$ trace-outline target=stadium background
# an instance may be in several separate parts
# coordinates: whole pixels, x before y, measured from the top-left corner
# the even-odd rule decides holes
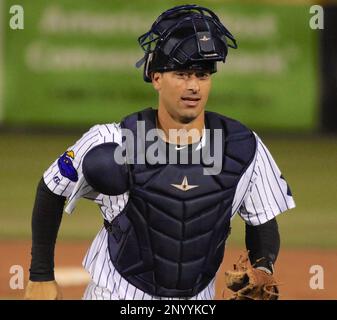
[[[0,228],[0,245],[2,255],[9,258],[0,260],[0,298],[20,299],[24,291],[9,289],[10,265],[24,266],[26,282],[30,251],[30,221],[36,186],[44,170],[93,124],[118,121],[127,114],[148,106],[156,106],[156,96],[151,86],[143,82],[141,70],[135,69],[134,64],[143,54],[136,41],[137,36],[147,31],[154,18],[171,6],[182,4],[182,1],[88,1],[44,0],[24,1],[0,0]],[[324,76],[320,51],[323,31],[313,30],[309,27],[311,1],[197,1],[214,10],[238,40],[239,49],[230,51],[227,61],[214,76],[213,87],[207,110],[220,112],[241,121],[255,130],[267,144],[292,188],[297,208],[279,217],[282,247],[277,267],[284,299],[337,299],[337,276],[333,274],[337,263],[337,218],[336,202],[337,180],[337,142],[335,133],[327,133],[322,118],[323,108],[329,109],[322,102]],[[92,203],[82,199],[73,217],[64,216],[60,230],[56,256],[59,277],[67,298],[79,299],[84,283],[80,263],[87,247],[101,226],[102,221],[97,209]],[[240,218],[235,218],[222,270],[229,267],[244,247],[244,226]],[[14,3],[24,7],[24,30],[12,30],[9,26],[9,9]],[[325,272],[325,290],[312,290],[309,285],[312,265],[321,265]],[[219,299],[222,285],[220,275],[216,288]],[[336,78],[337,68],[329,70]]]

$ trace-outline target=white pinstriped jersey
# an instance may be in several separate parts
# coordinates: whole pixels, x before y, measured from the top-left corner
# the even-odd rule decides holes
[[[254,159],[241,178],[238,184],[232,205],[232,219],[237,212],[245,222],[252,225],[257,225],[265,223],[284,211],[296,207],[288,186],[272,156],[259,137],[255,134],[258,143]],[[81,197],[93,200],[97,203],[104,219],[111,221],[122,211],[128,200],[128,192],[117,196],[108,196],[94,192],[86,182],[82,174],[82,161],[85,154],[96,145],[107,142],[121,143],[121,131],[119,123],[95,125],[72,146],[66,149],[71,152],[69,157],[78,175],[78,179],[75,183],[61,174],[57,159],[44,174],[44,180],[50,190],[56,194],[65,196],[68,200],[65,211],[70,213],[74,210],[76,203]],[[83,261],[84,268],[90,273],[92,280],[85,293],[85,299],[144,299],[148,300],[159,299],[171,299],[173,298],[157,297],[151,296],[135,287],[119,275],[110,260],[107,243],[107,231],[102,227],[90,247]],[[215,295],[215,277],[206,288],[196,296],[190,299],[203,300],[212,300]],[[202,139],[198,147],[202,147],[206,139]]]

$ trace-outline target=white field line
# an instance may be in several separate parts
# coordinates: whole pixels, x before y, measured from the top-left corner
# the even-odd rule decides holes
[[[58,267],[60,268],[55,268],[55,279],[57,283],[61,286],[65,287],[66,286],[71,286],[84,285],[88,284],[90,280],[90,276],[86,270],[84,268],[80,267]]]

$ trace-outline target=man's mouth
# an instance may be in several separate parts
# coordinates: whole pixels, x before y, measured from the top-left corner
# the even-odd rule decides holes
[[[181,99],[185,101],[199,101],[200,99],[200,97],[196,96],[183,96]]]
[[[197,105],[201,98],[198,96],[185,96],[181,97],[181,99],[184,103],[186,105],[190,107],[193,107]]]

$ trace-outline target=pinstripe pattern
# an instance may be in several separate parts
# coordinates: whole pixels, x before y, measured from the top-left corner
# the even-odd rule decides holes
[[[254,159],[241,178],[237,186],[232,206],[232,219],[237,212],[245,222],[252,225],[262,224],[283,212],[295,206],[293,198],[287,194],[287,182],[281,178],[281,173],[269,151],[256,134],[257,148]],[[79,198],[83,197],[96,202],[104,219],[111,221],[122,211],[128,200],[128,193],[116,196],[108,196],[96,193],[88,186],[83,178],[81,164],[84,156],[92,147],[105,142],[114,142],[121,143],[121,134],[119,124],[114,124],[97,125],[93,127],[68,149],[75,151],[74,167],[78,170],[79,180],[75,183],[71,182],[66,178],[62,177],[58,169],[56,160],[44,174],[44,179],[49,188],[55,193],[64,195],[69,199],[65,210],[71,214]],[[92,279],[84,294],[83,299],[106,300],[124,299],[129,300],[139,300],[180,299],[176,298],[155,297],[147,294],[126,281],[116,270],[110,260],[107,243],[107,231],[102,227],[84,257],[83,265],[90,274]],[[213,300],[215,295],[215,277],[204,290],[190,299],[195,300]],[[57,185],[54,180],[55,175],[61,179]],[[200,147],[206,142],[203,138]]]
[[[253,175],[249,185],[250,192],[247,192],[243,197],[243,201],[238,211],[240,215],[248,224],[255,225],[262,224],[272,219],[281,213],[295,207],[295,204],[292,196],[287,195],[287,184],[285,180],[281,179],[281,172],[273,158],[268,150],[261,140],[257,136],[258,144],[256,155],[256,160],[254,164]]]

